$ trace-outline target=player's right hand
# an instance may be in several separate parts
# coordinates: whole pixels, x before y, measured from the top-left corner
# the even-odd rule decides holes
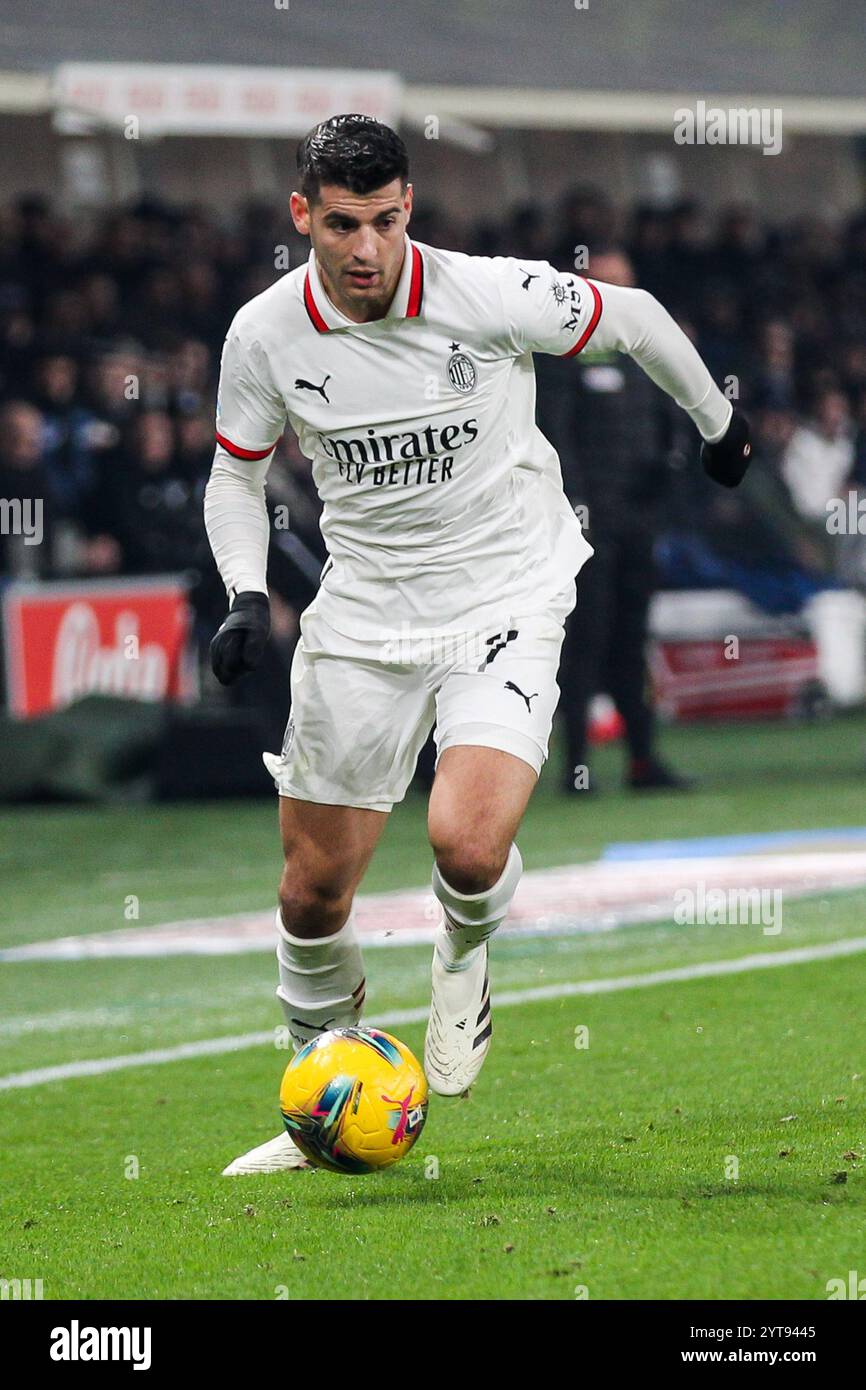
[[[267,595],[254,591],[246,591],[237,595],[225,620],[212,640],[210,650],[212,669],[222,685],[230,685],[240,676],[254,669],[262,658],[270,631],[270,607]]]

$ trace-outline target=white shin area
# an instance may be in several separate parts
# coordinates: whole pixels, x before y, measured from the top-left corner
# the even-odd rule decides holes
[[[436,952],[447,969],[457,971],[468,968],[474,958],[474,952],[486,942],[506,916],[522,873],[522,859],[516,844],[512,843],[504,870],[497,881],[490,888],[474,894],[464,894],[450,886],[435,863],[432,877],[434,894],[443,906],[443,919],[436,937]]]
[[[311,939],[294,936],[284,926],[279,907],[276,914],[279,984],[276,992],[282,1006],[291,1038],[296,1050],[321,1033],[331,1028],[346,1027],[359,1023],[365,995],[365,979],[362,955],[355,931],[353,907],[346,922],[338,932],[325,937]]]

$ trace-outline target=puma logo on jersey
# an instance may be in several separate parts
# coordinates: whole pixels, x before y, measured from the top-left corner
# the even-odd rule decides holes
[[[527,696],[516,684],[511,681],[504,682],[504,688],[512,691],[518,694],[526,703],[527,709],[531,714],[531,700],[537,697],[538,692],[534,692]]]
[[[531,281],[539,277],[540,275],[524,271],[524,268],[520,267],[521,272],[526,277],[522,283],[521,287],[525,290],[528,290]]]
[[[331,374],[328,374],[324,379],[323,383],[319,386],[300,378],[295,380],[295,388],[307,390],[315,392],[321,395],[326,402],[330,403],[329,398],[324,390],[327,383],[331,378]]]

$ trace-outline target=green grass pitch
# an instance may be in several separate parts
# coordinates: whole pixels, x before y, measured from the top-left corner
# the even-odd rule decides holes
[[[630,926],[590,936],[498,941],[493,954],[495,1038],[482,1077],[467,1100],[432,1099],[427,1125],[410,1158],[389,1172],[359,1179],[312,1172],[229,1180],[218,1175],[229,1158],[278,1131],[277,1090],[286,1055],[266,1047],[0,1092],[0,1278],[42,1279],[45,1298],[413,1299],[827,1298],[826,1281],[866,1269],[864,955],[495,1008],[496,992],[630,975],[866,936],[866,892],[852,892],[786,902],[783,932],[766,938],[751,927]],[[139,898],[141,924],[268,906],[280,861],[272,804],[7,810],[0,814],[0,946],[122,926],[127,895]],[[663,742],[671,760],[703,777],[695,795],[630,798],[618,790],[619,757],[609,749],[596,759],[605,794],[566,802],[556,795],[554,769],[544,778],[518,838],[527,868],[591,860],[610,841],[864,823],[866,720],[851,718],[823,725],[668,731]],[[251,956],[0,964],[0,1074],[273,1028],[279,1021],[272,959]],[[430,871],[422,797],[412,794],[393,816],[363,888],[370,891],[425,883]],[[397,946],[369,952],[369,1017],[427,1003],[429,949]],[[395,1029],[420,1053],[423,1024]],[[580,1027],[588,1029],[588,1047],[574,1045]]]

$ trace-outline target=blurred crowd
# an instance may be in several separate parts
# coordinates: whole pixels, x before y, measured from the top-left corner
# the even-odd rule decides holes
[[[88,219],[66,217],[32,196],[0,212],[0,498],[43,497],[45,543],[30,546],[14,535],[0,535],[0,577],[56,577],[187,572],[204,631],[223,612],[224,596],[212,564],[202,523],[202,496],[211,461],[216,377],[224,332],[237,307],[309,254],[283,208],[251,204],[225,220],[199,208],[175,209],[151,200]],[[733,206],[712,217],[691,201],[667,210],[613,207],[597,189],[575,189],[553,206],[520,208],[495,223],[455,224],[440,208],[418,207],[410,231],[417,239],[472,252],[546,258],[562,269],[593,271],[592,257],[623,250],[633,282],[655,293],[693,338],[717,380],[754,419],[756,461],[745,488],[729,495],[706,485],[694,463],[698,443],[687,420],[652,450],[652,494],[660,506],[653,547],[663,581],[675,587],[735,585],[768,611],[791,612],[825,585],[866,585],[860,547],[827,529],[828,500],[866,485],[866,213],[833,222],[813,217],[771,226],[747,207]],[[305,461],[287,433],[271,474],[270,505],[288,504],[291,536],[275,536],[276,629],[290,642],[298,612],[312,596],[324,554],[317,527],[318,504]],[[540,422],[558,446],[573,499],[581,500],[581,417],[562,412],[569,382],[541,359]]]
[[[153,202],[110,213],[83,228],[35,197],[0,212],[0,498],[42,498],[42,543],[36,546],[24,536],[0,533],[0,580],[182,573],[189,583],[202,647],[225,614],[225,594],[211,558],[202,518],[203,495],[213,456],[215,395],[222,341],[235,309],[275,279],[275,242],[287,234],[274,211],[249,207],[228,230],[200,211],[176,212]],[[318,530],[319,505],[306,462],[287,433],[268,480],[271,508],[288,506],[291,534],[278,532],[270,566],[275,588],[274,633],[286,656],[296,632],[298,614],[314,594],[325,551]],[[303,254],[297,242],[292,265]]]

